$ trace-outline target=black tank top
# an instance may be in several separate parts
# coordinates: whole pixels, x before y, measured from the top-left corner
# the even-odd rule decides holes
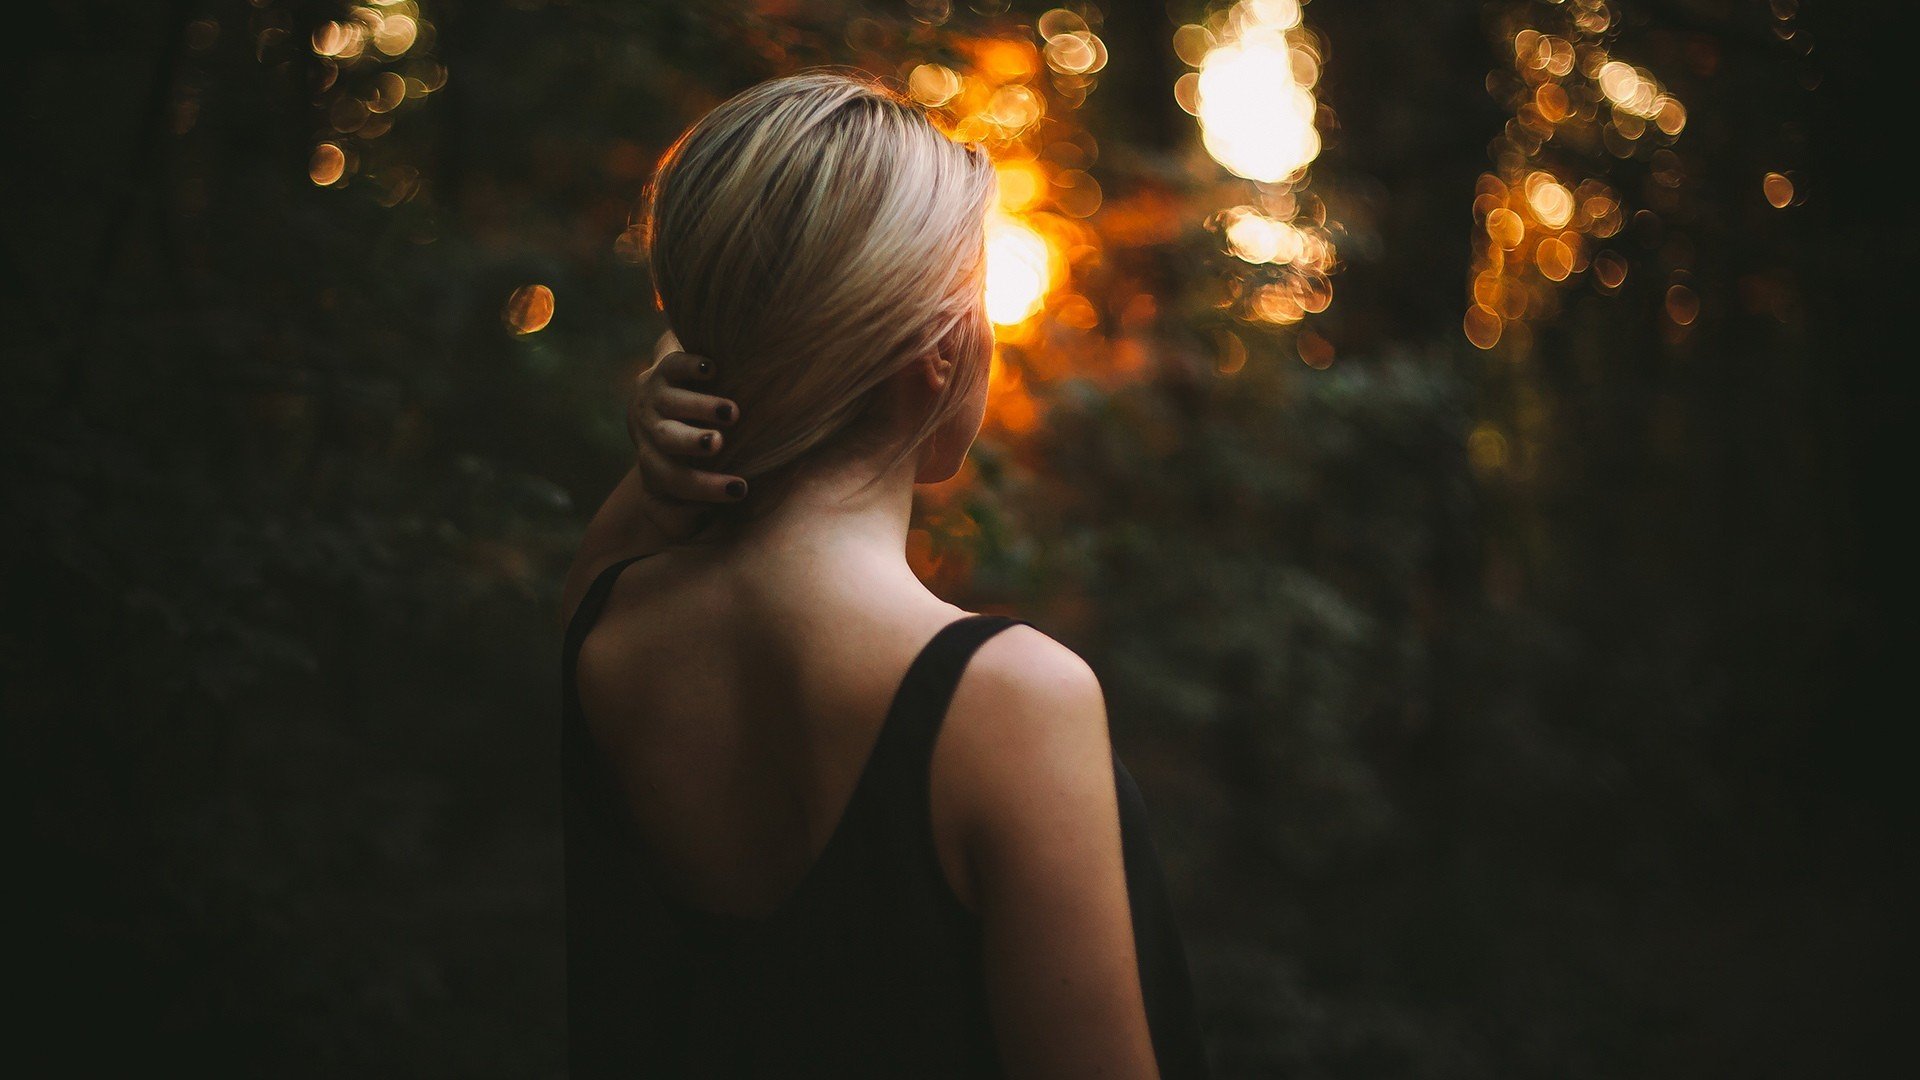
[[[937,857],[931,824],[929,773],[935,739],[960,676],[976,648],[1018,620],[982,614],[961,618],[940,630],[911,663],[837,828],[795,894],[766,919],[745,919],[700,912],[675,901],[650,876],[643,845],[582,715],[574,678],[580,649],[628,559],[609,567],[596,578],[568,626],[563,655],[563,762],[570,1068],[574,1077],[993,1077],[1001,1075],[987,1009],[978,918],[954,896]],[[1208,1076],[1183,947],[1171,914],[1139,789],[1114,755],[1126,871],[1142,986],[1160,1074],[1169,1079]]]

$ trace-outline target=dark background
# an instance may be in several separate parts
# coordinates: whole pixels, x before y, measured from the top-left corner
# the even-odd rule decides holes
[[[1291,335],[1235,325],[1214,306],[1221,261],[1195,215],[1150,241],[1115,239],[1086,289],[1103,321],[1077,344],[1008,349],[1043,413],[1029,430],[990,425],[969,482],[929,500],[923,570],[956,603],[1021,611],[1087,655],[1107,686],[1117,743],[1145,789],[1188,936],[1204,1021],[1221,1076],[1526,1077],[1869,1075],[1914,1007],[1906,966],[1911,892],[1904,524],[1913,487],[1896,436],[1913,192],[1897,161],[1912,122],[1883,120],[1904,7],[1815,3],[1617,0],[1615,43],[1687,102],[1686,177],[1658,235],[1621,239],[1634,270],[1613,296],[1572,281],[1525,346],[1480,352],[1462,337],[1475,182],[1507,117],[1487,78],[1511,58],[1495,28],[1555,4],[1316,0],[1306,11],[1328,54],[1319,96],[1337,118],[1314,179],[1346,233],[1333,307],[1306,323],[1338,350],[1324,371],[1301,364]],[[344,4],[192,0],[38,8],[12,25],[4,199],[6,592],[0,699],[27,823],[18,877],[26,1060],[39,1071],[84,1075],[125,1054],[210,1075],[542,1076],[561,1072],[556,588],[582,524],[624,466],[623,383],[661,328],[645,274],[617,244],[657,152],[704,109],[745,84],[800,66],[951,49],[914,17],[941,5],[426,2],[420,54],[445,65],[447,85],[400,108],[344,186],[316,187],[306,168],[334,117],[307,37]],[[1173,104],[1172,28],[1201,9],[1108,0],[1100,30],[1113,59],[1075,122],[1097,135],[1110,236],[1125,209],[1199,195],[1191,120]],[[550,328],[515,336],[500,321],[507,296],[532,282],[559,298]],[[1675,258],[1702,300],[1699,320],[1677,333],[1661,300]],[[1010,33],[1039,8],[986,16],[957,5],[941,34]],[[1791,168],[1803,201],[1769,207],[1759,177]],[[1109,310],[1130,289],[1159,301],[1147,326]],[[1469,456],[1480,429],[1510,433],[1508,461]],[[1124,337],[1146,361],[1120,374],[1097,358]],[[1244,337],[1246,366],[1222,371],[1222,330]]]

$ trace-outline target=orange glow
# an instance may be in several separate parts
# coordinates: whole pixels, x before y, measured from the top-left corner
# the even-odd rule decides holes
[[[1108,58],[1104,43],[1090,33],[1082,31],[1057,35],[1047,41],[1046,56],[1049,67],[1060,74],[1077,75],[1091,74],[1102,69]]]
[[[1332,364],[1335,354],[1334,346],[1322,336],[1311,330],[1302,330],[1296,341],[1296,347],[1303,362],[1315,369],[1323,370]]]
[[[1332,285],[1325,277],[1316,274],[1299,277],[1295,279],[1294,289],[1298,304],[1305,312],[1317,314],[1326,310],[1332,299]]]
[[[417,37],[418,27],[415,20],[403,14],[393,14],[383,18],[378,29],[373,32],[374,45],[382,53],[388,56],[400,56],[412,47]]]
[[[1591,270],[1594,287],[1604,295],[1619,291],[1627,276],[1627,260],[1616,251],[1592,252],[1592,243],[1619,235],[1627,222],[1651,211],[1629,205],[1609,175],[1613,159],[1647,161],[1647,200],[1656,206],[1671,204],[1673,190],[1684,182],[1683,160],[1671,147],[1687,126],[1687,108],[1649,71],[1610,54],[1615,15],[1601,0],[1555,0],[1552,4],[1512,5],[1508,25],[1512,55],[1509,69],[1490,73],[1487,90],[1507,108],[1510,119],[1488,150],[1493,164],[1476,185],[1472,211],[1481,228],[1473,235],[1472,304],[1463,316],[1463,332],[1476,347],[1488,349],[1505,339],[1514,353],[1525,353],[1531,338],[1525,321],[1553,314],[1561,302],[1558,287]],[[1667,305],[1677,324],[1684,325],[1698,309],[1682,296]]]
[[[1250,307],[1252,314],[1260,320],[1281,325],[1287,325],[1299,322],[1307,314],[1298,297],[1285,284],[1272,283],[1259,286],[1254,292]]]
[[[1080,330],[1093,330],[1099,325],[1100,317],[1093,305],[1087,298],[1078,294],[1068,294],[1059,301],[1055,317],[1056,321],[1065,326]]]
[[[1529,205],[1539,222],[1552,230],[1564,227],[1572,217],[1574,200],[1571,192],[1546,172],[1536,171],[1528,176],[1525,186]]]
[[[1664,133],[1670,136],[1677,135],[1684,129],[1687,118],[1686,108],[1679,101],[1670,97],[1663,97],[1658,101],[1654,121],[1656,126]]]
[[[503,321],[516,335],[526,335],[536,333],[548,326],[553,317],[555,309],[555,298],[553,292],[545,285],[533,284],[517,288],[509,298],[503,310]]]
[[[1534,105],[1544,119],[1551,123],[1556,123],[1568,116],[1569,100],[1565,90],[1556,83],[1542,83],[1535,92]]]
[[[421,8],[425,0],[366,0],[345,6],[343,17],[314,24],[304,43],[315,56],[314,100],[329,130],[326,140],[313,147],[308,164],[309,179],[318,186],[344,186],[349,176],[376,181],[360,188],[381,206],[394,207],[415,196],[422,186],[418,168],[383,155],[383,165],[363,169],[362,145],[389,133],[407,101],[425,97],[445,86],[447,69],[430,55],[434,28]],[[293,35],[285,28],[268,25],[255,32],[251,49],[262,64]]]
[[[315,54],[324,57],[344,57],[356,55],[360,49],[361,33],[357,24],[327,21],[317,25],[311,36],[312,48]]]
[[[1047,178],[1036,163],[1030,160],[1000,162],[996,167],[997,193],[998,204],[1002,210],[1016,214],[1033,208],[1047,192]]]
[[[1792,203],[1795,195],[1795,187],[1791,179],[1784,174],[1776,172],[1768,172],[1763,179],[1762,186],[1763,193],[1768,203],[1775,208],[1784,209]]]
[[[1304,253],[1301,233],[1289,223],[1265,216],[1251,207],[1238,207],[1226,212],[1224,230],[1231,253],[1245,262],[1254,263],[1289,264]]]
[[[936,64],[921,64],[914,68],[908,79],[908,92],[915,100],[929,107],[944,106],[960,93],[963,84],[959,75],[947,67]]]
[[[389,112],[400,105],[406,96],[406,87],[403,78],[396,73],[389,71],[376,76],[372,83],[372,93],[365,103],[370,111],[377,114]]]
[[[1697,294],[1685,285],[1675,284],[1666,293],[1665,304],[1668,316],[1676,325],[1687,326],[1693,323],[1699,315],[1700,302]]]
[[[1197,116],[1199,111],[1198,92],[1200,75],[1196,72],[1183,73],[1176,81],[1174,91],[1176,103],[1188,114]]]
[[[987,39],[976,44],[976,61],[982,73],[997,81],[1023,81],[1032,77],[1038,66],[1037,50],[1025,41],[1005,39]]]
[[[1596,281],[1606,291],[1616,290],[1623,284],[1627,274],[1627,264],[1621,256],[1611,251],[1602,252],[1594,258],[1593,265]]]
[[[1229,376],[1243,370],[1248,358],[1248,351],[1244,341],[1232,331],[1222,330],[1216,334],[1219,355],[1216,361],[1216,371]]]
[[[1492,348],[1500,339],[1503,323],[1500,315],[1484,306],[1477,304],[1468,309],[1463,320],[1463,328],[1466,336],[1473,345],[1484,350]]]
[[[1053,200],[1057,208],[1071,217],[1080,218],[1091,217],[1100,207],[1104,195],[1098,183],[1089,173],[1079,170],[1066,170],[1054,178]]]
[[[1039,421],[1039,403],[1027,389],[1024,380],[1018,370],[1006,364],[996,348],[990,372],[987,415],[998,428],[1017,434],[1023,434],[1032,430]]]
[[[1504,249],[1510,250],[1519,246],[1525,235],[1525,225],[1517,213],[1503,206],[1489,214],[1486,223],[1486,231],[1495,244]]]
[[[1072,268],[1098,259],[1102,236],[1077,220],[1095,214],[1104,202],[1101,186],[1089,169],[1098,157],[1098,143],[1070,116],[1095,86],[1092,76],[1107,65],[1107,50],[1081,13],[1061,8],[1046,11],[1031,25],[1041,47],[1024,37],[947,38],[945,43],[966,62],[948,66],[931,60],[911,66],[906,77],[908,94],[924,106],[945,110],[953,138],[979,146],[995,161],[996,195],[986,223],[985,305],[999,343],[1030,345],[1046,341],[1052,325],[1091,328],[1100,321],[1089,300],[1070,292]],[[1065,370],[1058,358],[1036,352],[1025,356],[1028,373],[1044,378]],[[1048,322],[1039,318],[1055,292],[1079,300]]]
[[[1653,117],[1658,111],[1656,101],[1658,94],[1657,84],[1643,72],[1623,62],[1615,60],[1603,64],[1596,78],[1601,90],[1616,107],[1644,119]]]
[[[1535,252],[1535,261],[1541,275],[1555,282],[1564,281],[1572,271],[1573,263],[1573,254],[1568,245],[1558,238],[1543,239]]]
[[[1189,66],[1197,68],[1202,65],[1208,52],[1216,43],[1214,36],[1206,27],[1195,24],[1187,24],[1179,27],[1173,37],[1173,47],[1177,56]]]
[[[320,186],[330,186],[339,181],[345,173],[346,159],[344,152],[338,145],[325,141],[315,147],[310,157],[309,176],[313,183]]]
[[[1022,85],[1006,85],[993,92],[983,116],[991,123],[1009,132],[1018,132],[1039,120],[1044,110],[1043,100],[1031,89]]]

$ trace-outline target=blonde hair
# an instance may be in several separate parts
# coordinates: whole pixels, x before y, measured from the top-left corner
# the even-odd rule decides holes
[[[894,466],[918,449],[986,376],[993,336],[984,311],[984,225],[995,177],[986,153],[948,138],[918,106],[870,80],[836,72],[811,72],[761,83],[721,104],[682,136],[665,154],[648,191],[645,238],[657,296],[683,349],[715,360],[720,375],[712,392],[732,397],[742,409],[712,467],[752,481],[750,502],[763,502],[771,486],[860,427],[876,410],[885,380],[930,352],[954,361],[953,375],[916,433],[888,464]]]

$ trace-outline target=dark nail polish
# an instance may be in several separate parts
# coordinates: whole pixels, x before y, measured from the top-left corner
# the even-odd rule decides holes
[[[726,486],[725,491],[729,497],[736,500],[744,498],[747,491],[747,486],[744,481],[738,480],[732,480]]]
[[[699,439],[699,444],[704,451],[712,452],[715,437],[713,432],[702,433]]]
[[[719,420],[723,422],[731,422],[734,416],[734,407],[730,404],[722,404],[716,407],[716,414]]]

